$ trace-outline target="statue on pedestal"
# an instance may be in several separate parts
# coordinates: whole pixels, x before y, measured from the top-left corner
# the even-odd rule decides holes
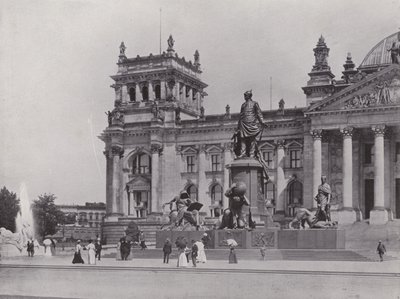
[[[235,140],[235,153],[238,158],[255,157],[256,145],[256,139],[261,133],[263,129],[259,127],[258,123],[264,126],[262,114],[261,110],[257,102],[252,100],[252,91],[246,91],[244,94],[245,103],[242,104],[240,114],[240,118],[238,124],[237,131],[234,136]]]
[[[239,228],[245,228],[245,223],[244,214],[242,210],[243,206],[250,206],[249,202],[245,195],[246,189],[247,189],[246,185],[242,182],[238,182],[231,185],[231,187],[226,191],[225,196],[229,198],[229,208],[224,211],[221,224],[219,228],[220,229],[226,228],[230,229]]]
[[[330,207],[331,193],[331,188],[329,184],[327,182],[327,178],[324,174],[322,177],[321,175],[321,185],[319,185],[318,189],[318,193],[314,199],[315,200],[317,201],[317,211],[313,223],[317,223],[319,221],[331,222],[330,213]]]
[[[180,195],[175,197],[169,202],[162,205],[163,209],[166,205],[170,205],[170,226],[171,228],[175,227],[179,227],[183,225],[184,220],[194,227],[198,230],[200,226],[199,215],[199,211],[203,205],[198,202],[192,202],[189,195],[186,191],[181,191]],[[172,208],[174,202],[176,206],[176,210]]]

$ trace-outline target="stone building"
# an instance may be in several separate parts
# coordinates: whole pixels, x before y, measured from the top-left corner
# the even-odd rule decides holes
[[[278,110],[263,111],[263,117],[269,126],[263,132],[259,148],[270,170],[270,181],[263,185],[264,198],[256,199],[261,206],[268,199],[274,206],[275,218],[292,216],[296,207],[316,208],[316,203],[313,199],[316,194],[321,175],[326,174],[333,191],[332,202],[332,217],[342,223],[351,223],[369,218],[371,223],[384,223],[393,218],[400,218],[400,65],[391,62],[389,46],[399,38],[397,33],[384,38],[368,53],[359,67],[355,68],[351,55],[347,54],[341,78],[336,80],[328,64],[329,49],[321,35],[314,50],[315,62],[309,75],[310,79],[303,88],[307,103],[307,107],[286,109],[282,99]],[[115,93],[114,110],[108,113],[108,126],[100,137],[105,143],[107,166],[105,231],[111,231],[133,219],[156,224],[163,212],[162,204],[168,202],[184,188],[192,198],[204,204],[202,211],[208,218],[218,216],[221,210],[227,207],[227,200],[223,195],[230,183],[229,172],[226,167],[234,158],[232,151],[232,136],[237,126],[239,113],[231,113],[228,105],[224,114],[205,114],[203,103],[207,95],[205,91],[206,85],[201,79],[200,54],[195,50],[193,63],[175,53],[173,38],[169,36],[167,53],[127,59],[125,53],[125,44],[121,43],[117,74],[113,76]]]
[[[66,205],[68,204],[56,205],[63,213],[67,214],[71,214],[75,215],[76,219],[76,225],[93,228],[100,228],[103,220],[106,214],[106,208],[104,203],[95,203],[97,202],[90,203],[88,202],[83,205]]]

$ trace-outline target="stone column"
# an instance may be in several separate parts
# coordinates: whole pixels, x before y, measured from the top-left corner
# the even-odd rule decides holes
[[[128,97],[128,92],[127,85],[122,85],[122,93],[121,97],[122,99],[122,103],[125,104],[129,101],[128,99],[129,95]]]
[[[192,101],[193,93],[193,89],[191,88],[190,87],[188,97],[186,97],[186,101],[185,102],[191,107],[193,107],[193,99]]]
[[[211,206],[211,201],[210,196],[207,195],[207,190],[206,173],[205,175],[206,169],[206,162],[207,164],[206,157],[205,146],[201,145],[199,150],[198,163],[198,198],[199,202],[203,203],[204,207],[201,212],[207,212],[208,216],[210,212],[209,209],[210,204]]]
[[[110,150],[106,153],[107,159],[107,182],[106,186],[107,196],[107,214],[110,216],[117,216],[121,215],[120,210],[120,161],[123,156],[123,152],[124,152],[122,148],[118,146],[112,146]]]
[[[343,174],[343,205],[342,209],[338,212],[338,220],[340,224],[349,224],[353,223],[357,220],[356,213],[353,207],[353,149],[352,145],[353,127],[347,127],[341,130],[343,138],[343,164],[342,168]]]
[[[151,213],[160,212],[161,206],[160,200],[158,192],[159,188],[159,177],[160,173],[159,161],[159,157],[161,150],[161,145],[157,144],[152,144],[151,147],[151,154],[152,152],[151,159],[151,198],[150,211]]]
[[[230,164],[232,162],[231,145],[230,143],[225,143],[224,146],[224,173],[223,190],[223,194],[228,190],[230,186],[229,178],[230,176],[229,170],[226,166]],[[223,195],[223,209],[224,209],[228,208],[229,204],[229,199],[225,196]]]
[[[313,138],[313,195],[312,193],[313,198],[317,195],[318,191],[318,187],[321,183],[322,167],[321,158],[322,160],[322,130],[320,129],[315,129],[311,131],[311,134]],[[312,208],[317,208],[317,204],[315,200],[313,200]]]
[[[149,101],[154,101],[155,99],[154,91],[153,86],[153,82],[148,82],[148,91]]]
[[[166,98],[166,82],[163,80],[161,80],[160,83],[160,100],[165,100]]]
[[[136,102],[142,102],[143,99],[142,98],[141,87],[139,83],[136,83],[135,90],[135,94]]]
[[[378,125],[371,128],[375,135],[374,146],[375,151],[374,156],[374,207],[370,214],[370,224],[385,224],[388,220],[388,213],[385,207],[384,201],[385,197],[384,172],[384,143],[385,125]]]
[[[285,188],[286,184],[284,170],[284,163],[285,151],[284,147],[285,143],[285,140],[277,140],[276,144],[277,144],[276,148],[277,152],[276,159],[276,171],[277,169],[276,184],[277,191],[276,198],[276,204],[275,206],[276,214],[284,215],[285,213]]]

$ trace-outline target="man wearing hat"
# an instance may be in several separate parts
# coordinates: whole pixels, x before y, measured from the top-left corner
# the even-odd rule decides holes
[[[379,240],[377,248],[377,253],[378,253],[380,258],[380,262],[384,261],[383,260],[383,256],[386,251],[386,249],[384,245],[381,240]]]
[[[245,91],[244,95],[245,103],[242,104],[240,113],[240,117],[237,130],[239,134],[240,149],[240,154],[238,158],[249,157],[254,157],[255,155],[256,138],[261,133],[261,129],[258,125],[259,122],[264,127],[262,113],[260,108],[257,102],[252,100],[252,91]]]

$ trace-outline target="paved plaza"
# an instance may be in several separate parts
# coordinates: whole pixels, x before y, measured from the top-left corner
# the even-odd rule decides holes
[[[176,259],[171,260],[169,264],[163,264],[161,259],[135,259],[128,261],[117,261],[111,258],[104,258],[95,265],[71,265],[72,256],[38,257],[33,258],[23,257],[2,260],[0,267],[0,298],[155,298],[294,298],[300,296],[308,298],[399,298],[400,294],[400,261],[394,260],[381,262],[299,261],[267,261],[245,260],[233,265],[221,260],[212,260],[204,264],[199,264],[197,268],[190,267],[183,269],[176,268]]]

